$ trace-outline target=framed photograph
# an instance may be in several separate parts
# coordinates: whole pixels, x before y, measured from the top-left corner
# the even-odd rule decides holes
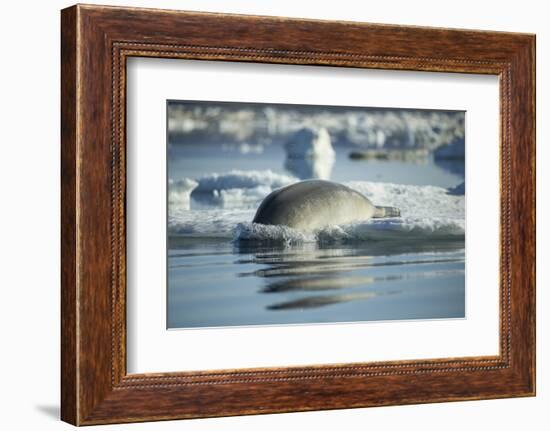
[[[61,44],[62,54],[62,346],[61,419],[76,425],[83,425],[529,396],[535,395],[535,35],[524,34],[81,5],[62,10]]]

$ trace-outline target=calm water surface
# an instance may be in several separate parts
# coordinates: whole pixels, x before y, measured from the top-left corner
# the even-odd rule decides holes
[[[169,328],[217,326],[365,321],[402,319],[455,318],[464,317],[464,242],[454,242],[423,246],[376,244],[370,245],[285,248],[237,247],[222,241],[186,240],[173,239],[170,243],[169,258],[168,324]]]

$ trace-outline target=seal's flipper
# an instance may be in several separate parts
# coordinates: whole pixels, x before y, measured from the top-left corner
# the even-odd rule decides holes
[[[383,206],[377,206],[375,211],[373,215],[373,218],[383,218],[396,217],[400,217],[400,211],[399,209],[395,207]]]

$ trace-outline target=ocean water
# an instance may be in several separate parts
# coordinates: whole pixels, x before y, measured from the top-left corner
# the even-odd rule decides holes
[[[335,158],[306,161],[287,160],[282,145],[268,145],[260,148],[238,145],[170,145],[168,151],[169,192],[168,197],[168,328],[178,328],[378,321],[383,320],[463,318],[465,314],[465,196],[447,191],[464,181],[463,162],[436,163],[431,156],[416,160],[350,160],[347,147],[335,147]],[[326,227],[314,232],[303,232],[283,226],[264,226],[251,223],[260,201],[274,189],[312,176],[340,182],[364,194],[375,204],[401,208],[401,217]]]

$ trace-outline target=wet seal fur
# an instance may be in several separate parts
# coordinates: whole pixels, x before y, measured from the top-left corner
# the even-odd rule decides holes
[[[301,230],[309,231],[318,229],[330,225],[344,224],[369,220],[369,218],[400,217],[400,210],[393,207],[375,206],[370,200],[360,193],[348,187],[338,183],[322,180],[305,180],[276,190],[269,194],[262,202],[256,212],[253,223],[268,225],[282,225]]]

